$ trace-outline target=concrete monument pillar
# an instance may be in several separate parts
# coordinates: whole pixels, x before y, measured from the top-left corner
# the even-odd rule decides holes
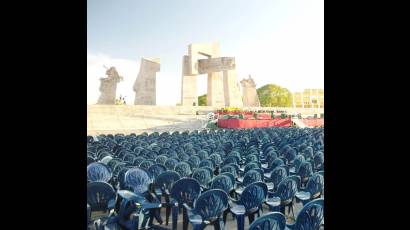
[[[160,72],[160,59],[158,58],[150,60],[142,58],[141,61],[140,70],[136,80],[134,84],[133,89],[136,94],[135,95],[134,105],[156,105],[156,72]]]
[[[237,107],[241,107],[243,106],[243,102],[242,97],[240,93],[240,89],[238,84],[236,70],[234,69],[232,70],[227,70],[223,71],[224,89],[225,104],[226,106]]]
[[[193,104],[197,105],[198,101],[197,88],[197,74],[208,74],[207,91],[207,106],[242,106],[242,101],[239,88],[237,81],[235,68],[235,59],[232,57],[219,57],[219,43],[199,43],[197,44],[190,44],[188,48],[188,55],[184,56],[183,61],[181,100],[182,105],[192,106]]]
[[[115,104],[116,93],[116,89],[117,85],[122,78],[118,73],[115,68],[116,67],[110,67],[106,72],[107,77],[105,78],[100,78],[101,83],[100,86],[99,90],[101,93],[98,99],[97,104]]]
[[[256,85],[253,79],[252,79],[250,75],[248,79],[243,79],[241,82],[243,94],[243,102],[244,106],[249,107],[260,107],[260,103],[256,88]]]

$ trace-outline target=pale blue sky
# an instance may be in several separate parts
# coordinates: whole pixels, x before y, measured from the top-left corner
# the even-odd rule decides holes
[[[161,70],[157,76],[157,103],[175,105],[180,99],[181,70],[182,56],[187,53],[187,44],[199,42],[220,42],[221,56],[231,56],[236,57],[238,81],[250,74],[255,80],[258,87],[268,83],[275,83],[295,91],[305,88],[323,88],[324,67],[324,21],[323,0],[210,0],[204,1],[190,0],[88,0],[87,4],[88,86],[88,103],[95,103],[98,94],[98,79],[104,75],[102,64],[115,66],[124,79],[118,86],[118,94],[126,95],[128,103],[132,103],[134,95],[132,86],[138,73],[141,57],[159,57],[161,61]],[[200,77],[198,85],[201,94],[206,92],[206,75]]]

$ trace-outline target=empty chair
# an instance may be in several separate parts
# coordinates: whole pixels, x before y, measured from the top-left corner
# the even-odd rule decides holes
[[[276,167],[271,173],[270,180],[273,184],[273,191],[276,191],[279,184],[287,177],[287,173],[285,168],[280,166],[281,167]]]
[[[295,159],[293,163],[293,167],[290,168],[289,171],[291,175],[294,175],[298,173],[300,166],[305,160],[304,156],[302,155],[298,155]]]
[[[244,187],[245,187],[250,184],[255,182],[262,181],[263,181],[263,178],[260,172],[261,171],[253,170],[254,169],[250,170],[245,174],[243,178],[243,182],[240,184]]]
[[[305,205],[299,213],[294,224],[287,224],[287,228],[293,230],[300,229],[319,230],[322,222],[324,221],[324,200],[322,199],[317,199],[311,201]]]
[[[99,212],[99,217],[101,216],[108,215],[108,211],[113,207],[115,200],[115,192],[113,187],[109,184],[105,182],[92,182],[88,184],[87,185],[87,203],[90,207],[90,211],[93,212]],[[91,219],[95,219],[97,218],[93,218]]]
[[[155,161],[151,160],[143,160],[145,161],[141,162],[139,166],[138,166],[139,168],[147,170],[148,168],[155,164]]]
[[[156,163],[160,164],[165,165],[165,163],[168,158],[168,157],[164,155],[159,155],[161,156],[158,156],[155,160]]]
[[[315,172],[320,171],[324,169],[324,157],[323,152],[318,152],[314,155],[313,164]]]
[[[165,166],[161,164],[155,164],[151,166],[150,166],[147,171],[152,180],[154,181],[156,177],[167,170]]]
[[[87,167],[87,177],[88,181],[93,182],[107,182],[111,179],[112,175],[112,173],[110,169],[104,164],[100,163],[94,163],[96,162],[89,164]]]
[[[285,217],[282,213],[278,212],[271,212],[257,218],[249,227],[249,230],[284,230],[286,227],[286,219]]]
[[[297,200],[302,202],[303,205],[312,200],[320,197],[323,191],[324,183],[324,181],[323,176],[317,173],[310,177],[307,183],[306,188],[302,191],[297,192],[296,195]]]
[[[301,187],[304,188],[304,186],[308,180],[311,175],[312,177],[313,171],[312,166],[310,162],[304,162],[299,166],[298,176],[300,176],[301,180]]]
[[[192,175],[192,178],[197,180],[203,189],[207,189],[212,178],[210,171],[206,169],[202,168],[198,168],[197,170],[196,168]]]
[[[275,193],[274,191],[273,193],[269,192],[268,196],[269,196],[268,200],[266,203],[269,207],[271,211],[279,211],[285,214],[285,207],[288,207],[288,212],[289,214],[291,210],[293,215],[294,215],[293,208],[293,200],[297,191],[297,186],[296,181],[288,178],[286,178],[279,184],[278,188]]]
[[[199,165],[199,167],[203,167],[204,166],[209,167],[213,169],[215,168],[214,162],[212,160],[208,159],[204,159],[203,161],[202,159]]]
[[[183,204],[185,209],[187,210],[187,214],[189,222],[193,225],[193,230],[200,230],[204,229],[208,225],[214,225],[214,229],[219,230],[224,229],[224,224],[222,216],[223,212],[228,208],[228,197],[226,193],[222,190],[218,189],[212,189],[206,192],[205,192],[199,196],[195,202],[193,207],[191,207],[185,203]]]
[[[193,207],[194,200],[198,198],[200,194],[201,190],[200,185],[195,179],[189,178],[182,178],[174,183],[172,187],[170,192],[172,208],[172,230],[176,230],[177,228],[178,209],[184,204],[188,205],[189,207]],[[186,230],[188,226],[188,220],[187,211],[184,207],[182,208],[183,214],[183,230]]]
[[[174,170],[176,165],[180,162],[176,159],[174,158],[170,158],[165,161],[165,165],[168,171],[169,170]]]
[[[215,153],[214,153],[210,155],[209,154],[209,158],[213,161],[215,167],[220,165],[223,162],[221,156],[219,154]]]
[[[248,215],[249,223],[252,223],[254,219],[254,215],[258,212],[262,205],[265,201],[268,193],[268,190],[266,184],[262,182],[256,182],[247,186],[242,193],[239,200],[232,200],[229,210],[236,216],[237,220],[237,225],[239,230],[244,230],[244,217]]]
[[[174,169],[181,177],[181,178],[185,177],[189,177],[192,174],[191,169],[189,164],[185,162],[179,162],[175,167],[175,169]]]
[[[200,160],[199,156],[195,155],[191,156],[190,156],[188,160],[188,162],[193,170],[194,169],[195,169],[199,167],[199,164],[201,160]]]
[[[228,175],[219,175],[215,177],[212,180],[210,188],[213,189],[220,189],[224,191],[228,194],[230,194],[232,191],[234,187],[234,183],[233,185],[232,180]]]
[[[132,189],[134,193],[139,194],[143,194],[147,192],[149,188],[149,185],[152,181],[147,172],[141,169],[137,168],[133,168],[128,170],[125,174],[125,184]]]
[[[234,166],[230,165],[226,165],[221,168],[221,173],[228,172],[234,175],[235,176],[237,176],[237,171]]]
[[[166,208],[166,225],[168,225],[169,221],[169,217],[171,213],[171,208],[172,206],[170,200],[170,193],[171,189],[175,182],[179,180],[180,178],[179,174],[177,172],[173,171],[166,171],[161,173],[161,174],[157,176],[154,182],[155,190],[155,194],[159,197],[163,196],[165,199],[165,203],[161,204]]]

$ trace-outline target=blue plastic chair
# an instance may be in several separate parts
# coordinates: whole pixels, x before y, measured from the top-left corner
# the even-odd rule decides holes
[[[322,194],[324,186],[324,180],[323,176],[317,173],[310,177],[307,183],[306,188],[302,191],[297,192],[296,195],[297,200],[302,202],[303,205],[312,200],[320,197]]]
[[[176,159],[174,158],[170,158],[165,161],[165,165],[168,171],[169,170],[175,170],[175,166],[180,162]]]
[[[110,169],[104,164],[100,163],[94,163],[96,162],[89,164],[87,167],[87,177],[88,181],[93,182],[107,182],[111,179],[112,175],[112,173]]]
[[[175,169],[174,170],[182,177],[180,178],[186,177],[188,177],[192,174],[190,166],[187,162],[179,162],[175,167]]]
[[[255,169],[259,169],[260,167],[258,163],[253,161],[248,163],[247,163],[244,168],[244,172],[245,174],[250,170]]]
[[[239,165],[231,163],[226,165],[221,168],[221,173],[225,172],[229,172],[233,174],[235,177],[239,176],[241,171],[240,172],[240,168]]]
[[[114,229],[121,229],[130,230],[152,228],[152,221],[149,220],[152,219],[151,211],[160,207],[161,203],[152,203],[147,200],[142,196],[126,190],[120,190],[117,192],[117,196],[113,215],[103,221],[97,222],[96,227],[97,230]],[[140,217],[142,213],[142,218],[140,221]]]
[[[141,156],[137,156],[139,157],[134,158],[133,165],[138,167],[145,159],[145,158]]]
[[[278,158],[274,159],[276,160],[273,160],[267,171],[270,172],[276,168],[276,167],[281,166],[285,166],[285,164],[282,159]]]
[[[164,155],[159,155],[155,160],[156,163],[160,164],[165,165],[166,160],[168,160],[168,157]]]
[[[177,172],[173,171],[166,171],[157,176],[154,182],[155,190],[155,194],[159,197],[163,196],[165,199],[165,203],[161,203],[166,209],[166,225],[168,225],[171,212],[171,208],[172,206],[170,200],[170,191],[175,182],[179,180],[180,178],[179,174]]]
[[[248,216],[249,221],[250,225],[254,220],[254,215],[259,212],[259,211],[266,199],[268,193],[268,189],[265,183],[261,182],[256,182],[247,186],[242,193],[239,200],[231,199],[230,208],[229,210],[236,216],[237,222],[238,230],[244,230],[244,216]]]
[[[286,227],[286,219],[285,217],[282,213],[278,212],[271,212],[257,218],[249,227],[249,230],[284,230]]]
[[[233,191],[234,187],[234,185],[232,182],[232,178],[225,174],[226,175],[221,174],[223,175],[219,175],[213,178],[211,184],[210,188],[213,189],[220,189],[224,191],[228,194],[229,194]]]
[[[287,224],[287,228],[293,230],[304,229],[315,230],[319,230],[321,225],[324,220],[324,199],[317,199],[311,201],[305,205],[299,213],[294,224]]]
[[[223,162],[221,156],[219,154],[215,153],[214,153],[210,155],[209,154],[209,158],[214,162],[214,165],[215,167],[220,165]]]
[[[137,168],[133,168],[128,170],[125,174],[125,185],[132,189],[134,193],[138,194],[142,194],[147,192],[149,189],[149,185],[152,181],[147,172],[141,169]]]
[[[289,171],[290,175],[297,175],[298,172],[301,164],[306,161],[305,160],[305,159],[303,155],[298,155],[295,159],[293,163],[293,167],[289,168]]]
[[[288,213],[292,212],[293,216],[294,215],[293,208],[293,200],[297,191],[297,185],[296,181],[292,179],[286,178],[279,185],[277,191],[273,193],[269,192],[268,197],[269,197],[266,203],[269,207],[270,211],[279,211],[285,214],[285,207],[288,207]]]
[[[231,164],[229,163],[238,164],[238,166],[240,162],[240,158],[236,156],[232,155],[227,157],[226,157],[223,163],[224,165]]]
[[[201,160],[200,160],[199,156],[195,155],[191,156],[190,156],[188,160],[188,162],[193,170],[194,169],[195,169],[199,167],[199,164]]]
[[[224,224],[222,216],[223,212],[228,208],[228,196],[223,190],[217,189],[212,189],[200,195],[194,203],[193,208],[185,203],[183,204],[185,209],[186,209],[189,221],[193,226],[193,230],[202,230],[208,225],[213,224],[215,230],[220,230],[224,229]]]
[[[204,190],[208,189],[210,181],[212,180],[212,177],[209,170],[202,168],[198,168],[197,170],[196,168],[192,175],[192,178],[197,180],[201,186],[203,190]]]
[[[193,207],[194,200],[198,198],[201,192],[201,188],[199,183],[195,179],[191,178],[182,178],[174,183],[171,189],[171,193],[172,215],[172,229],[175,230],[177,229],[177,222],[179,209],[185,202],[189,207]],[[188,221],[187,210],[184,208],[182,208],[183,214],[183,230],[187,230],[188,225]]]
[[[236,193],[240,195],[243,191],[246,186],[252,183],[256,182],[263,181],[263,178],[260,172],[255,170],[250,170],[244,175],[242,183],[237,183],[242,187],[239,187],[236,189],[235,190]]]
[[[276,167],[271,173],[270,180],[273,184],[273,191],[276,191],[280,183],[281,182],[287,177],[287,173],[285,168],[280,166],[278,167]]]
[[[199,156],[201,161],[207,159],[209,157],[208,152],[204,151],[205,150],[201,150],[197,152],[198,156]]]
[[[215,168],[214,162],[212,160],[208,159],[204,159],[203,161],[202,159],[199,165],[199,167],[205,167],[203,166],[209,167],[213,169]]]
[[[310,162],[304,162],[299,166],[298,176],[300,176],[301,180],[301,186],[303,189],[305,185],[309,178],[310,177],[313,175],[313,171],[312,166]]]
[[[113,187],[109,184],[105,182],[92,182],[88,184],[87,185],[87,203],[90,207],[91,212],[100,211],[101,211],[108,214],[109,210],[112,209],[115,201],[115,192]]]
[[[228,172],[234,175],[235,176],[237,176],[237,171],[234,166],[230,165],[226,165],[221,168],[221,173]]]
[[[324,156],[323,152],[317,152],[314,156],[313,163],[315,172],[316,172],[320,171],[324,169]]]
[[[178,159],[181,161],[188,161],[189,157],[189,155],[185,153],[179,153],[178,155]]]
[[[154,160],[144,160],[143,163],[142,161],[138,167],[145,170],[149,170],[147,169],[156,163],[155,162]]]
[[[156,177],[167,170],[165,166],[161,164],[157,164],[159,163],[155,164],[149,167],[147,171],[148,175],[150,176],[153,181],[154,181]]]

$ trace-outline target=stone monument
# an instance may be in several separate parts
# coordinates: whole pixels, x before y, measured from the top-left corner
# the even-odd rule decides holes
[[[188,45],[188,55],[183,56],[182,79],[181,104],[187,106],[198,105],[197,84],[197,74],[208,74],[207,89],[207,106],[234,106],[239,107],[243,106],[240,94],[239,86],[237,82],[235,61],[235,57],[219,57],[219,43],[197,43]],[[202,57],[206,57],[203,59],[199,59]]]
[[[160,59],[158,58],[153,59],[149,60],[149,59],[142,58],[141,61],[140,70],[136,80],[134,84],[133,88],[135,95],[134,105],[156,105],[156,72],[160,72]]]
[[[250,74],[248,79],[243,79],[241,82],[243,94],[243,102],[244,106],[249,107],[260,107],[260,103],[256,88],[256,85],[254,81],[251,77]]]
[[[122,79],[122,78],[118,73],[115,67],[110,67],[106,72],[107,77],[105,78],[100,78],[101,83],[100,86],[99,90],[101,93],[99,98],[98,99],[97,104],[107,104],[111,105],[115,104],[116,92],[117,85]]]

